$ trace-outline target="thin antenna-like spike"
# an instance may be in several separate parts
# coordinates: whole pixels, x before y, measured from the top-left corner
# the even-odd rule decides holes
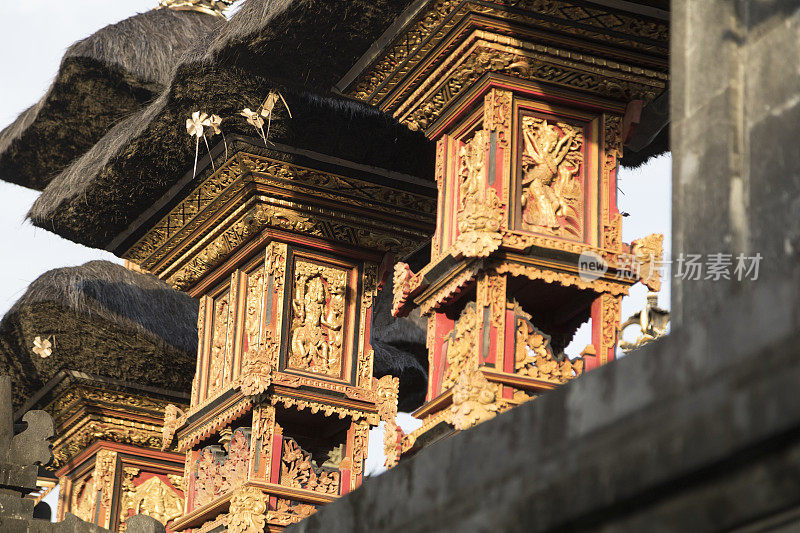
[[[198,158],[199,148],[199,137],[197,137],[196,140],[196,150],[194,162],[193,178],[196,177],[196,170]]]
[[[277,93],[286,108],[290,118],[294,118],[292,116],[292,114],[286,101],[283,96],[279,91],[278,93]]]
[[[228,159],[228,149],[227,144],[224,133],[223,131],[220,131],[221,135],[222,135],[223,141],[225,148],[225,161],[229,160]]]
[[[204,134],[203,138],[207,147],[207,148],[212,165],[212,170],[216,171],[215,170],[215,166],[214,163],[213,156],[210,151],[210,148],[206,137]]]

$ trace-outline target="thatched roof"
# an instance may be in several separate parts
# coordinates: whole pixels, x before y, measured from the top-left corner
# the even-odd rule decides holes
[[[152,275],[130,271],[122,266],[105,261],[92,261],[81,266],[55,269],[40,275],[0,321],[0,375],[8,374],[13,377],[17,401],[24,401],[62,370],[75,371],[188,393],[194,372],[197,344],[197,325],[198,302],[187,295],[176,291]],[[44,358],[32,351],[36,336],[52,341],[52,354]]]
[[[106,133],[113,124],[141,108],[158,94],[169,81],[178,58],[212,29],[224,22],[222,18],[196,12],[159,9],[136,15],[116,24],[110,25],[74,44],[66,51],[54,82],[40,101],[25,111],[10,125],[0,132],[0,179],[35,189],[41,190],[71,161],[85,152]]]
[[[152,104],[113,127],[95,146],[61,173],[37,200],[29,214],[34,224],[91,247],[104,247],[187,172],[191,172],[196,146],[185,130],[185,121],[195,109],[228,117],[222,125],[227,136],[255,137],[257,131],[238,114],[245,106],[255,110],[270,90],[277,89],[285,96],[294,117],[289,121],[284,110],[278,111],[270,133],[270,141],[376,167],[432,179],[434,147],[420,134],[414,133],[371,107],[334,95],[329,90],[346,69],[355,61],[409,1],[369,0],[247,0],[227,25],[210,34],[205,43],[185,55],[169,86]]]

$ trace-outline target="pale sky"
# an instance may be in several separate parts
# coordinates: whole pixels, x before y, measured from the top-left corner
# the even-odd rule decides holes
[[[72,43],[91,34],[102,27],[155,7],[157,0],[72,0],[65,2],[50,0],[1,1],[3,12],[0,22],[0,42],[5,53],[0,54],[0,130],[14,120],[19,113],[40,99],[53,79],[64,51]],[[120,260],[106,252],[87,248],[67,241],[46,231],[34,228],[23,218],[39,193],[0,181],[0,317],[23,294],[28,284],[41,274],[53,268],[78,265],[93,259]],[[631,214],[623,221],[623,239],[627,242],[651,233],[665,233],[666,256],[669,257],[671,218],[671,159],[667,156],[654,159],[638,170],[620,172],[620,210]],[[370,451],[365,471],[376,473],[383,470],[382,432],[379,428],[370,433]],[[644,306],[647,289],[638,284],[623,302],[622,313],[623,320]],[[569,349],[572,356],[589,342],[588,327],[584,326]],[[660,296],[660,306],[669,308],[669,279],[668,275]],[[418,422],[404,415],[400,421],[406,431],[417,428]]]

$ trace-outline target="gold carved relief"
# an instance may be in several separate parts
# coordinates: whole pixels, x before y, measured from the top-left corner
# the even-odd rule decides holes
[[[522,228],[529,230],[567,238],[578,238],[582,235],[583,223],[583,208],[582,187],[579,178],[583,162],[583,132],[561,121],[551,125],[547,120],[531,116],[521,118],[524,147],[522,158]]]
[[[255,437],[259,440],[262,455],[264,455],[265,471],[265,478],[270,480],[270,474],[272,451],[272,443],[276,424],[275,417],[275,407],[269,404],[264,403],[259,408],[255,418],[256,422],[254,430]]]
[[[515,310],[517,316],[516,337],[515,370],[517,374],[548,382],[562,384],[581,374],[584,368],[584,362],[582,357],[572,361],[563,353],[560,360],[552,352],[549,336],[536,329],[530,322],[531,316],[523,311],[518,306]]]
[[[267,515],[267,519],[270,524],[281,525],[287,525],[295,523],[313,514],[317,509],[311,504],[293,503],[289,500],[278,498],[275,511],[268,511]]]
[[[463,370],[459,375],[453,390],[453,404],[451,408],[452,418],[452,423],[457,430],[465,430],[494,417],[499,409],[498,402],[498,385],[489,383],[481,371],[476,369]]]
[[[165,525],[170,521],[180,517],[183,513],[183,500],[174,487],[166,483],[158,476],[151,477],[138,485],[133,482],[140,472],[138,468],[125,467],[122,488],[122,497],[120,517],[121,524],[131,515],[142,514],[152,517]],[[175,476],[180,480],[180,476]]]
[[[664,235],[660,234],[652,234],[643,238],[632,241],[632,253],[638,265],[638,272],[639,278],[651,291],[658,292],[661,286],[660,264],[662,260]]]
[[[113,495],[113,489],[116,466],[117,453],[106,449],[103,449],[97,452],[95,463],[95,468],[92,479],[96,480],[95,484],[95,488],[98,492],[100,497],[100,504],[108,511],[110,507]]]
[[[445,391],[454,385],[463,371],[477,367],[478,347],[476,342],[479,320],[475,304],[471,302],[464,309],[455,323],[453,332],[449,338],[446,353],[446,366],[442,380],[441,390]]]
[[[251,345],[250,349],[245,353],[241,375],[239,379],[242,393],[249,396],[253,396],[265,392],[272,382],[274,373],[277,368],[279,349],[278,343],[274,340],[269,332],[264,332],[264,342],[257,345]]]
[[[422,280],[422,276],[413,273],[409,265],[403,262],[397,262],[394,267],[393,284],[393,297],[392,316],[403,316],[399,314],[402,306],[404,306],[409,295],[419,287]]]
[[[339,494],[340,472],[324,468],[318,468],[311,457],[311,454],[302,449],[295,440],[284,436],[284,445],[281,460],[281,470],[280,483],[288,487],[305,489],[328,494]]]
[[[75,483],[72,493],[70,511],[81,519],[87,522],[93,522],[95,506],[96,505],[97,491],[95,488],[94,478],[91,476],[87,476]]]
[[[365,421],[360,421],[355,424],[353,444],[353,456],[352,471],[354,475],[359,476],[363,474],[364,462],[366,458],[368,449],[368,444],[369,424]]]
[[[268,504],[267,496],[255,487],[244,487],[235,494],[231,500],[228,516],[228,525],[227,529],[228,533],[263,533],[266,523]]]
[[[504,207],[495,190],[485,186],[484,170],[488,141],[488,133],[482,130],[477,130],[473,138],[462,146],[459,156],[459,206],[457,212],[458,237],[453,246],[453,255],[469,257],[486,257],[498,248],[502,240],[500,229],[503,223]]]
[[[265,279],[265,273],[263,268],[259,268],[247,274],[247,288],[245,318],[245,326],[246,344],[244,349],[247,350],[259,346],[260,342],[261,324],[263,320],[263,310]]]
[[[170,446],[173,440],[176,429],[185,421],[185,416],[182,410],[173,404],[169,404],[165,407],[164,416],[164,424],[162,430],[162,443],[161,450],[164,451]]]
[[[229,304],[229,295],[227,291],[223,295],[214,300],[212,335],[210,352],[209,357],[209,371],[207,387],[207,397],[211,397],[221,390],[224,384],[228,328]]]
[[[291,335],[291,346],[288,366],[299,369],[331,376],[339,377],[342,373],[342,352],[343,346],[345,302],[347,271],[328,267],[305,261],[298,261],[295,266],[294,279],[294,295],[292,303],[293,313]]]

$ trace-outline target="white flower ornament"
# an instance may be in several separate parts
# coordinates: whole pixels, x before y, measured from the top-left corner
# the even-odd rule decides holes
[[[37,355],[38,355],[42,358],[48,358],[52,353],[52,345],[51,341],[46,338],[42,339],[40,336],[36,336],[34,340],[32,351]]]

